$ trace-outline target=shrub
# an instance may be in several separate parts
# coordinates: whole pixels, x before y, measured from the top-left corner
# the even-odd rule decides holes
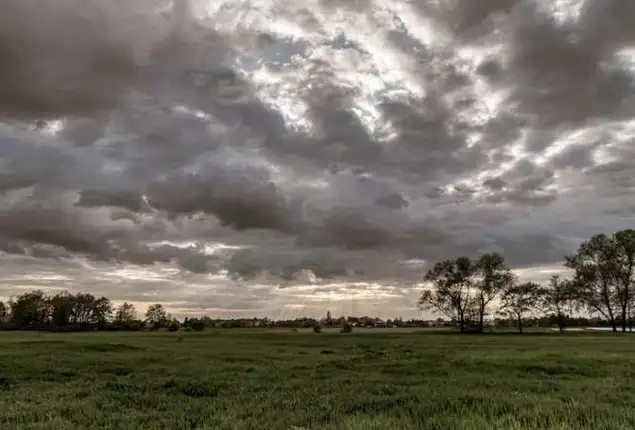
[[[322,326],[319,324],[315,324],[313,327],[313,332],[316,333],[321,333],[322,331]]]
[[[340,332],[343,333],[351,333],[353,330],[353,326],[349,323],[345,323],[341,329]]]
[[[168,331],[173,332],[175,332],[179,330],[180,329],[180,325],[178,322],[174,321],[168,325]]]
[[[192,322],[191,326],[194,331],[202,331],[206,328],[203,322],[204,321],[196,320]]]

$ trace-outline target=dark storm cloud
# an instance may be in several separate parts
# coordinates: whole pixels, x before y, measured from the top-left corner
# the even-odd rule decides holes
[[[141,212],[143,206],[143,199],[141,194],[137,193],[109,193],[108,191],[82,190],[79,198],[76,204],[79,206],[90,207],[100,207],[107,206],[126,209],[132,212]]]
[[[584,21],[569,25],[558,25],[553,17],[527,7],[522,7],[509,19],[519,21],[512,33],[509,57],[509,73],[515,81],[515,97],[523,112],[537,114],[543,124],[549,126],[568,124],[575,125],[590,118],[618,118],[626,116],[633,111],[633,103],[627,96],[634,89],[632,72],[609,62],[619,47],[611,37],[605,34],[587,33],[584,27],[580,28]]]
[[[207,213],[218,218],[222,225],[230,226],[238,230],[258,228],[278,229],[283,231],[292,227],[293,220],[287,218],[291,215],[286,200],[269,177],[268,172],[249,168],[232,168],[216,163],[206,172],[170,176],[149,185],[147,192],[148,201],[154,207],[174,215],[189,215],[199,212]]]
[[[310,270],[317,276],[324,279],[331,279],[338,276],[343,276],[347,274],[347,268],[344,262],[325,252],[306,252],[309,250],[296,250],[292,252],[277,252],[273,250],[267,251],[252,249],[244,249],[233,254],[228,265],[228,271],[239,278],[250,280],[265,272],[281,279],[289,281],[294,279],[304,270]]]
[[[483,183],[484,186],[490,189],[495,190],[500,190],[504,188],[507,184],[507,182],[501,178],[497,176],[486,180]]]
[[[0,5],[0,246],[4,252],[59,259],[86,256],[96,260],[162,266],[172,264],[196,274],[227,271],[238,278],[255,279],[262,275],[291,282],[309,271],[322,279],[412,279],[414,271],[403,270],[404,259],[431,260],[500,249],[516,265],[557,261],[583,236],[622,225],[627,214],[617,197],[633,193],[634,126],[628,122],[635,112],[634,72],[627,52],[635,43],[635,8],[627,1],[580,1],[578,16],[572,6],[553,12],[554,2],[523,0],[416,2],[412,13],[398,2],[357,1],[320,0],[315,11],[273,0],[265,7],[241,16],[232,4],[158,1],[52,0],[39,4],[10,0]],[[220,241],[231,248],[209,252],[205,245]],[[295,115],[305,124],[289,124]]]
[[[16,0],[3,1],[0,17],[0,61],[3,66],[0,71],[0,112],[13,117],[30,118],[55,118],[66,115],[90,115],[113,106],[119,103],[126,87],[134,85],[140,77],[140,59],[135,56],[144,54],[134,42],[145,42],[144,38],[153,38],[160,29],[155,26],[156,22],[144,18],[142,11],[156,2],[144,1],[132,3],[121,1],[112,2],[63,0],[35,4]]]

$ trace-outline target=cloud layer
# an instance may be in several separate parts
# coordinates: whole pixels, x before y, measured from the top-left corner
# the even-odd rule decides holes
[[[635,26],[635,5],[622,0],[486,0],[475,2],[313,0],[299,3],[282,0],[238,1],[88,0],[52,0],[36,5],[18,0],[7,0],[0,5],[0,231],[0,249],[10,255],[25,255],[46,261],[86,259],[104,264],[134,264],[154,271],[174,264],[184,273],[273,284],[300,283],[308,276],[316,283],[359,282],[388,286],[419,281],[424,261],[497,250],[516,267],[555,263],[591,233],[632,227],[635,184]]]

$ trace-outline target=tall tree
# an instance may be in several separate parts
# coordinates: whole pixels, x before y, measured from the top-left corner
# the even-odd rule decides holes
[[[623,331],[625,331],[628,317],[627,312],[631,301],[630,288],[633,281],[633,273],[635,266],[635,231],[620,231],[610,237],[604,234],[599,234],[582,243],[574,254],[567,257],[565,265],[574,270],[575,276],[572,285],[576,300],[591,313],[597,313],[610,322],[613,331],[617,331],[617,321],[621,321]]]
[[[93,306],[92,311],[90,318],[90,323],[97,325],[102,325],[106,323],[111,319],[113,311],[113,306],[111,300],[108,298],[103,296],[98,298],[93,302]]]
[[[38,328],[48,325],[51,314],[51,308],[49,300],[45,293],[39,289],[19,296],[14,301],[10,303],[11,313],[11,322],[15,327],[22,328]]]
[[[60,292],[49,299],[52,315],[51,317],[53,325],[57,327],[66,327],[74,323],[72,318],[74,313],[74,296],[68,292]]]
[[[474,267],[478,280],[474,283],[475,287],[475,300],[474,304],[477,315],[479,332],[484,330],[484,319],[486,315],[488,305],[503,291],[513,285],[514,281],[514,277],[510,270],[505,264],[503,256],[497,253],[493,253],[483,255],[475,262]]]
[[[461,257],[455,260],[449,260],[437,263],[426,273],[424,280],[433,284],[433,289],[424,291],[419,301],[419,308],[423,310],[431,310],[438,311],[458,324],[461,332],[465,331],[467,313],[472,303],[474,283],[472,278],[475,271],[475,267],[472,261],[466,257]]]
[[[631,307],[633,303],[633,287],[635,284],[635,230],[631,229],[616,232],[613,236],[616,248],[616,263],[618,283],[618,295],[620,303],[621,313],[622,331],[625,332],[627,325],[632,332],[632,324]]]
[[[131,303],[125,302],[119,306],[116,311],[115,316],[115,321],[118,323],[128,323],[135,320],[137,317],[137,313],[135,307]]]
[[[155,327],[158,327],[166,324],[167,320],[167,314],[162,304],[154,304],[149,306],[145,314],[147,323]]]
[[[68,292],[61,292],[49,298],[49,302],[51,307],[51,319],[53,324],[58,327],[75,326],[98,326],[105,323],[110,317],[112,313],[112,305],[109,299],[105,297],[96,298],[92,294],[84,293],[72,294]]]
[[[564,333],[567,323],[571,316],[572,311],[576,306],[576,295],[573,286],[574,281],[560,280],[560,276],[554,275],[551,279],[548,287],[542,289],[541,294],[541,306],[543,311],[549,316],[555,318],[555,321],[558,326],[560,333]]]
[[[92,294],[86,293],[77,293],[73,298],[73,310],[72,315],[74,324],[84,325],[88,325],[91,321],[95,303],[95,298]]]
[[[0,324],[4,324],[8,322],[10,317],[10,309],[8,305],[4,302],[0,300]]]
[[[72,323],[80,325],[99,325],[104,323],[111,317],[113,309],[110,299],[103,297],[97,298],[91,294],[87,293],[79,293],[73,296],[73,302]]]
[[[541,299],[542,288],[539,284],[532,282],[525,283],[509,285],[502,293],[500,311],[504,314],[509,316],[516,321],[519,332],[523,333],[523,320],[525,315],[533,310],[537,309]]]

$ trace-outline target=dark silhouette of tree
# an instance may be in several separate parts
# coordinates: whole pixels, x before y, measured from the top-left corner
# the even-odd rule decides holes
[[[162,304],[157,303],[149,306],[147,310],[145,315],[146,319],[146,323],[150,326],[154,328],[161,328],[167,326],[168,321],[167,314]]]
[[[61,328],[87,328],[94,329],[105,325],[110,319],[112,312],[112,305],[109,299],[105,297],[96,298],[91,294],[85,293],[71,294],[67,292],[61,292],[53,296],[47,298],[50,307],[51,319],[51,323],[54,327]]]
[[[10,315],[10,310],[9,306],[5,303],[1,301],[0,302],[0,324],[5,324],[9,321]]]
[[[52,313],[49,300],[45,293],[39,289],[31,292],[20,295],[10,304],[11,312],[10,324],[21,329],[36,329],[44,327],[48,324]]]
[[[514,284],[514,277],[509,268],[505,265],[504,258],[499,253],[492,253],[481,256],[474,264],[475,274],[479,279],[474,282],[475,290],[475,298],[474,303],[479,332],[484,330],[484,319],[487,314],[487,307],[500,293]]]
[[[583,242],[575,253],[567,257],[565,265],[575,271],[574,283],[572,285],[576,299],[581,306],[591,313],[597,313],[609,321],[613,331],[617,331],[618,319],[621,324],[622,331],[626,331],[626,327],[630,320],[630,308],[633,300],[630,288],[635,280],[635,230],[622,230],[610,236],[603,234],[594,235],[590,240]]]
[[[424,291],[419,301],[419,308],[423,310],[431,310],[438,311],[458,324],[461,332],[466,330],[466,318],[470,307],[473,303],[474,282],[473,277],[476,267],[468,257],[461,257],[455,260],[449,260],[437,263],[426,274],[423,280],[433,283],[433,289]]]
[[[530,282],[518,284],[515,283],[507,287],[502,293],[500,311],[502,314],[510,316],[517,324],[519,333],[523,333],[523,318],[528,313],[536,310],[542,298],[541,294],[543,290],[539,284]]]
[[[122,303],[117,309],[115,313],[115,322],[119,324],[129,324],[137,319],[137,313],[135,307],[131,304],[127,302]]]
[[[634,296],[632,292],[635,284],[635,230],[629,229],[616,232],[613,237],[616,247],[617,273],[619,298],[622,316],[621,320],[622,324],[622,331],[625,332],[628,325],[630,331],[632,331],[632,326],[631,307],[633,303]]]
[[[592,237],[589,241],[582,242],[576,253],[567,257],[565,265],[575,271],[572,293],[579,304],[591,313],[599,313],[610,322],[613,331],[617,331],[616,311],[619,307],[619,296],[616,284],[616,256],[616,249],[614,241],[603,233]]]
[[[71,324],[76,322],[71,320],[74,313],[74,296],[67,292],[60,292],[49,299],[52,310],[52,322],[55,327],[69,327]]]
[[[109,299],[104,297],[96,298],[91,294],[85,293],[78,293],[72,297],[73,305],[73,310],[71,316],[71,321],[73,324],[84,325],[93,325],[105,322],[112,315],[112,305]]]
[[[199,319],[191,319],[188,321],[188,325],[195,331],[203,331],[205,328],[205,324],[203,320]]]
[[[564,280],[560,280],[559,276],[555,275],[551,279],[548,287],[542,289],[541,294],[541,306],[544,312],[551,317],[558,326],[560,333],[564,333],[568,322],[571,318],[571,314],[578,304],[577,297],[574,285],[574,281]]]

